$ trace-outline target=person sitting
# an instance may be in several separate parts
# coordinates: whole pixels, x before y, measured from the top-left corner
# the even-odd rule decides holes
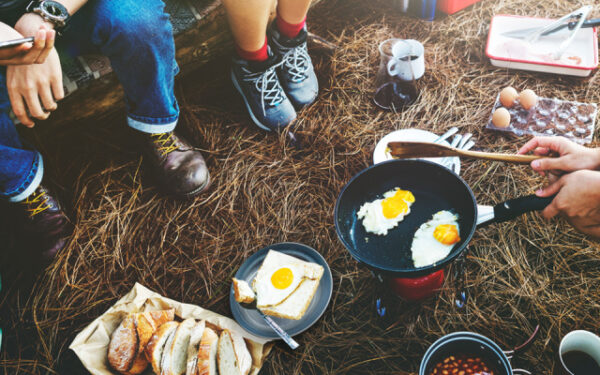
[[[318,93],[318,83],[312,62],[307,50],[307,40],[306,17],[311,0],[279,0],[277,4],[277,17],[267,30],[270,14],[276,0],[223,0],[236,45],[236,53],[233,58],[231,76],[233,84],[242,97],[252,120],[257,126],[265,130],[281,130],[296,120],[296,111],[314,102]]]
[[[42,183],[44,171],[43,159],[40,153],[23,142],[9,113],[11,108],[21,124],[33,128],[35,119],[46,119],[64,96],[60,61],[54,45],[55,29],[63,34],[57,39],[75,53],[88,52],[100,52],[109,58],[113,69],[124,89],[127,107],[127,124],[136,131],[139,147],[165,191],[179,197],[192,197],[206,190],[211,182],[202,154],[175,132],[179,119],[179,108],[174,93],[174,78],[178,71],[171,23],[161,0],[93,0],[86,4],[86,0],[35,1],[27,0],[0,1],[0,41],[35,36],[35,43],[5,51],[0,57],[0,65],[5,66],[0,72],[0,198],[8,200],[18,219],[20,231],[28,238],[34,241],[31,247],[38,249],[43,259],[51,259],[64,246],[72,227],[58,201]]]
[[[531,152],[537,155],[558,157],[542,158],[531,162],[531,166],[535,171],[548,178],[550,184],[536,191],[536,195],[540,197],[549,197],[556,195],[550,204],[543,210],[542,215],[548,219],[558,215],[563,216],[578,231],[600,239],[600,148],[587,148],[562,137],[535,137],[525,144],[517,153],[524,154]]]

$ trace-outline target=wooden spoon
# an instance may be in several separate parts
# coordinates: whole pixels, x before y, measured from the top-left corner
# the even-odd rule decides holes
[[[425,142],[389,142],[388,147],[392,156],[396,158],[409,158],[432,157],[462,156],[480,159],[509,162],[510,163],[527,164],[534,160],[541,158],[546,156],[529,155],[506,154],[463,150],[448,146]]]

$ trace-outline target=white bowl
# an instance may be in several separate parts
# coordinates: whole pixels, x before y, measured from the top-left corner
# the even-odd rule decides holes
[[[439,136],[431,132],[423,130],[410,128],[412,129],[403,129],[392,132],[383,137],[376,145],[373,155],[373,164],[377,164],[387,160],[393,159],[390,153],[386,151],[388,142],[401,141],[428,142],[434,142]],[[459,157],[453,157],[449,158],[451,162],[450,170],[454,171],[457,175],[460,174],[460,161]],[[422,158],[420,159],[431,161],[446,167],[442,162],[445,158]],[[446,140],[439,143],[448,146],[450,145]]]

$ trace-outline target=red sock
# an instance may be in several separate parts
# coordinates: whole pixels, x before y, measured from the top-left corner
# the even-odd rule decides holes
[[[236,51],[239,57],[246,60],[255,61],[264,61],[268,59],[268,54],[267,39],[265,35],[265,41],[262,47],[255,51],[247,51],[242,49],[236,45]]]
[[[278,30],[285,36],[291,39],[296,37],[304,27],[306,23],[306,16],[299,24],[291,24],[285,21],[282,17],[278,16],[276,20]]]

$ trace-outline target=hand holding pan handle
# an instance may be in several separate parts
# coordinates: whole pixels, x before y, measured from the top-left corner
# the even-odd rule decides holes
[[[542,198],[534,195],[525,196],[508,200],[493,207],[493,215],[482,217],[480,221],[478,221],[478,226],[482,227],[495,222],[502,222],[511,220],[525,213],[533,211],[540,211],[546,208],[551,203],[555,196],[546,197]]]

